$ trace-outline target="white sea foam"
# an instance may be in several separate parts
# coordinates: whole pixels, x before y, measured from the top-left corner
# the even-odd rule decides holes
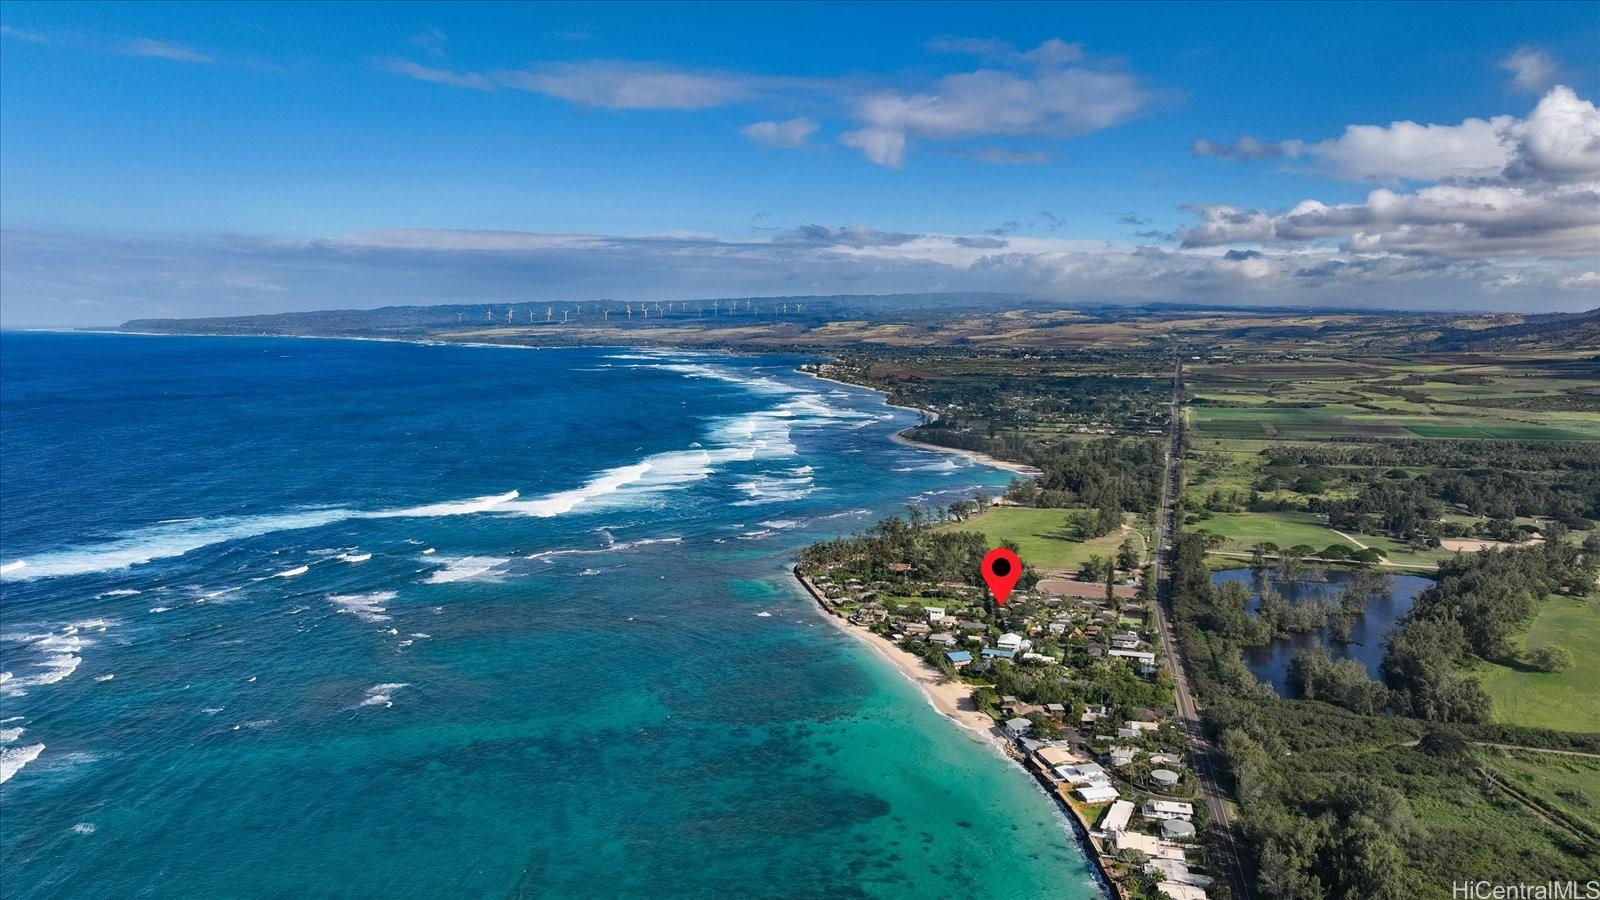
[[[113,589],[95,595],[94,599],[109,598],[127,596],[134,596],[143,592],[137,589]]]
[[[510,560],[505,558],[473,556],[441,557],[436,561],[444,567],[431,573],[422,583],[429,584],[438,584],[477,580],[492,580],[497,577],[496,570],[507,564]]]
[[[73,826],[72,831],[81,835],[89,835],[94,834],[97,829],[95,823],[83,822],[79,822]]]
[[[702,480],[730,463],[794,457],[793,428],[818,427],[845,419],[870,419],[869,414],[830,406],[824,394],[803,390],[767,376],[752,377],[711,365],[682,361],[682,357],[647,357],[648,366],[692,377],[736,383],[758,393],[783,398],[769,409],[712,420],[706,438],[690,449],[653,454],[633,463],[595,472],[577,487],[527,499],[514,489],[506,493],[385,510],[366,511],[340,507],[311,508],[270,515],[176,519],[137,529],[107,542],[70,547],[0,564],[0,578],[22,580],[110,571],[183,555],[206,546],[290,530],[315,528],[353,519],[423,518],[460,515],[499,514],[553,517],[629,503]],[[804,483],[763,482],[759,478],[739,486],[752,495],[745,503],[762,503],[798,499],[811,491],[809,466],[788,471],[787,479],[807,479]],[[298,566],[279,575],[302,574],[306,569]]]
[[[387,621],[392,617],[386,615],[386,604],[398,595],[392,591],[381,591],[364,594],[350,595],[329,595],[328,600],[336,606],[339,612],[351,614],[362,621],[372,623]]]
[[[153,614],[158,614],[170,611],[171,607],[160,606],[149,609],[149,612]]]
[[[365,693],[365,697],[359,705],[363,707],[370,706],[383,706],[388,709],[393,706],[392,696],[400,690],[408,687],[409,683],[384,683],[369,688]]]
[[[26,729],[21,727],[15,727],[0,729],[0,744],[10,744],[19,739]]]
[[[43,743],[17,747],[8,747],[0,748],[0,785],[9,780],[24,767],[38,757],[45,748]]]
[[[6,640],[25,645],[40,654],[40,658],[29,666],[30,674],[0,673],[0,695],[11,697],[25,696],[28,688],[53,685],[69,677],[83,663],[82,650],[96,642],[82,635],[83,631],[104,633],[113,623],[102,619],[93,619],[66,625],[55,631],[40,633],[11,633],[3,636]]]
[[[283,578],[292,578],[305,574],[310,570],[307,564],[296,567],[275,573],[272,577]]]
[[[949,458],[943,458],[936,461],[900,467],[898,467],[893,471],[900,472],[953,472],[958,470],[962,467]]]
[[[347,563],[358,563],[367,561],[371,559],[373,554],[369,552],[349,552],[338,555],[338,559]]]
[[[97,676],[94,679],[95,682],[108,682],[115,679],[115,673],[108,673],[103,675]]]

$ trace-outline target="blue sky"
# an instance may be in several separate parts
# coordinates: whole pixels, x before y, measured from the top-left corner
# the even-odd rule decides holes
[[[8,3],[0,11],[0,225],[0,313],[9,325],[119,321],[132,315],[222,313],[459,300],[994,289],[1076,300],[1178,300],[1547,310],[1600,306],[1600,133],[1592,104],[1600,62],[1600,4],[880,5],[141,5]]]

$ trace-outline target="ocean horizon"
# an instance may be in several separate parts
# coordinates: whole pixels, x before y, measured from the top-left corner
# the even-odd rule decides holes
[[[597,347],[540,349],[360,340],[0,332],[0,804],[5,808],[0,868],[8,896],[923,896],[950,891],[1088,897],[1101,895],[1064,815],[1022,770],[933,710],[915,686],[867,647],[828,624],[789,574],[796,549],[921,505],[1003,488],[1011,473],[889,439],[918,419],[876,393],[797,373],[802,357]]]

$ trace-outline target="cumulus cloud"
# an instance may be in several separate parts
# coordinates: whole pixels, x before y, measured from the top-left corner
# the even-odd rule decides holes
[[[801,117],[780,121],[759,121],[743,127],[740,132],[753,142],[767,146],[781,148],[797,148],[806,145],[810,136],[818,130],[818,124],[810,119]]]
[[[840,140],[876,164],[894,168],[902,167],[908,140],[955,141],[991,136],[1028,137],[1058,140],[1114,126],[1135,116],[1152,98],[1132,74],[1114,69],[1070,64],[1076,57],[1060,47],[1048,44],[1020,56],[1026,66],[1015,69],[991,68],[945,76],[926,91],[879,90],[856,98],[850,115],[862,126],[843,135]]]
[[[1553,56],[1547,52],[1539,49],[1525,46],[1518,49],[1498,63],[1498,68],[1511,74],[1513,87],[1522,91],[1537,92],[1547,89],[1555,82],[1558,66]]]
[[[1498,258],[1593,259],[1600,255],[1600,110],[1565,86],[1551,88],[1527,117],[1472,118],[1452,127],[1399,121],[1388,126],[1350,126],[1339,139],[1304,145],[1303,153],[1318,160],[1327,171],[1345,178],[1428,182],[1412,190],[1373,189],[1362,202],[1329,205],[1310,198],[1281,213],[1218,203],[1190,206],[1199,221],[1176,232],[1183,248],[1221,247],[1234,244],[1336,246],[1344,253],[1468,260]],[[1520,271],[1516,280],[1498,279],[1500,287],[1527,282]]]

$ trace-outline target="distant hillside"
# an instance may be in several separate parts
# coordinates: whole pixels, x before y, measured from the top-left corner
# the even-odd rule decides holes
[[[1426,350],[1454,352],[1467,351],[1513,352],[1518,351],[1600,349],[1600,307],[1586,312],[1571,314],[1546,314],[1525,316],[1515,323],[1480,328],[1456,327],[1442,329],[1438,336],[1427,342]]]

